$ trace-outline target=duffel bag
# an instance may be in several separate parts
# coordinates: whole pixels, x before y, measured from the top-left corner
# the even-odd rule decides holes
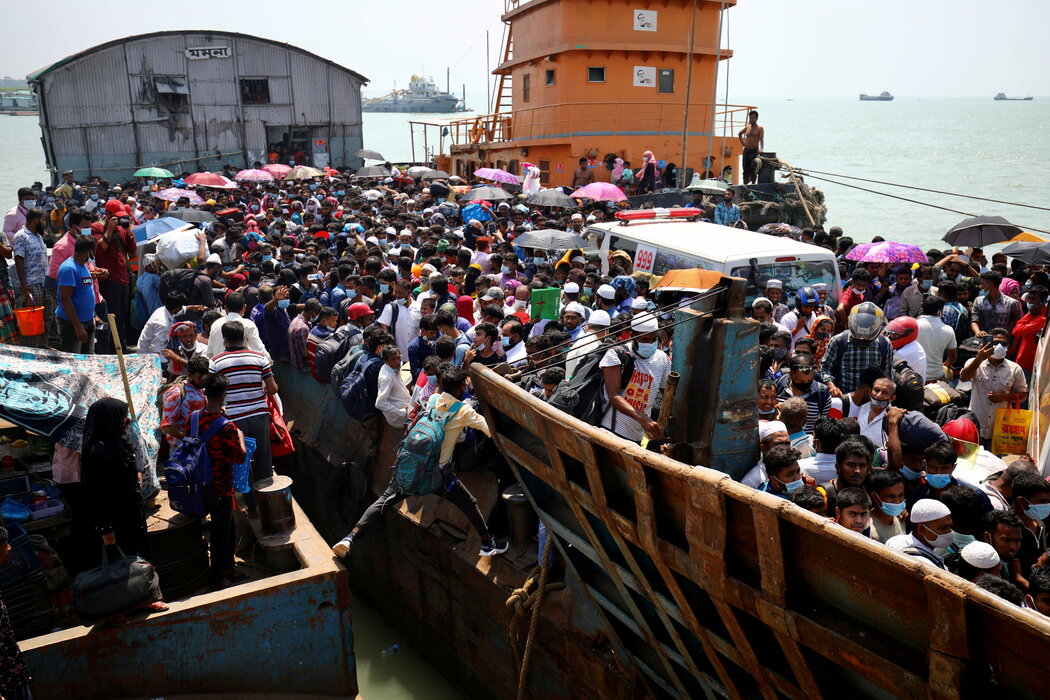
[[[105,546],[103,546],[100,567],[79,574],[73,583],[74,603],[78,615],[83,619],[89,621],[103,620],[161,600],[162,596],[156,571],[152,565],[140,557],[128,557],[117,547],[119,559],[109,562]]]

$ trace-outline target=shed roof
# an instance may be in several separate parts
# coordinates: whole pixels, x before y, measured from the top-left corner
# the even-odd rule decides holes
[[[352,75],[363,82],[368,83],[369,79],[359,73],[311,52],[293,45],[257,36],[234,32],[211,30],[175,30],[149,33],[124,37],[91,47],[71,55],[31,73],[26,76],[27,81],[32,82],[38,80],[47,74],[78,59],[93,53],[132,41],[182,34],[203,34],[211,36],[219,36],[256,41],[293,51],[319,61],[339,70]]]

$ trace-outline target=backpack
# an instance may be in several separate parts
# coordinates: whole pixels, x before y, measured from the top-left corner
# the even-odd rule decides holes
[[[199,423],[201,410],[191,413],[189,434],[183,438],[173,451],[167,462],[164,471],[169,501],[173,510],[200,519],[207,514],[203,491],[205,486],[213,481],[212,467],[206,445],[230,421],[223,416],[217,417],[203,435],[199,435]]]
[[[351,337],[349,349],[343,357],[337,361],[333,367],[329,376],[329,383],[337,399],[340,399],[340,390],[343,382],[350,373],[354,369],[365,350],[363,342],[363,336],[359,334]]]
[[[316,345],[314,364],[314,378],[326,384],[335,365],[350,349],[354,338],[361,335],[360,329],[348,324],[338,328],[329,336]]]
[[[419,416],[399,446],[393,467],[394,472],[392,482],[405,495],[423,495],[436,492],[445,486],[440,463],[440,453],[445,434],[445,426],[453,418],[463,405],[463,401],[456,401],[441,418],[437,417],[435,402]]]
[[[604,386],[603,368],[599,365],[608,348],[603,346],[602,351],[593,351],[581,360],[572,378],[558,386],[549,399],[549,404],[591,425],[598,426],[608,403],[601,397]],[[634,366],[633,354],[619,345],[615,349],[621,360],[621,388],[625,387],[633,372]]]
[[[896,384],[896,396],[894,404],[907,410],[922,411],[924,407],[924,385],[923,378],[902,359],[893,365],[893,374],[892,378]]]
[[[162,303],[167,303],[168,295],[171,291],[181,291],[186,297],[186,304],[199,303],[199,298],[192,302],[190,297],[198,297],[194,283],[199,270],[187,268],[179,268],[166,271],[160,276],[159,295]]]
[[[365,421],[376,413],[375,405],[377,397],[370,392],[367,384],[366,373],[369,368],[382,363],[381,358],[373,356],[357,362],[354,368],[346,377],[340,386],[340,400],[344,408],[351,417],[359,421]]]

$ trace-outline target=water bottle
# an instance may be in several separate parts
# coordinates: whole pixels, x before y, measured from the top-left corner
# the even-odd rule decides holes
[[[400,644],[394,644],[388,648],[381,651],[380,655],[383,659],[394,654],[400,650],[401,646]]]

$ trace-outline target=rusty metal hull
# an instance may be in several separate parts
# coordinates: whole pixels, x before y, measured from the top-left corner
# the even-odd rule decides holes
[[[31,690],[39,700],[109,699],[212,694],[227,697],[250,693],[288,697],[308,693],[315,696],[354,697],[357,689],[347,571],[338,564],[303,512],[296,507],[298,523],[294,545],[302,569],[170,604],[170,610],[118,629],[79,627],[28,640],[20,644],[34,675]]]
[[[961,579],[923,565],[774,496],[742,486],[721,472],[674,461],[569,417],[483,367],[474,366],[470,376],[496,438],[569,565],[578,575],[657,697],[875,697],[928,698],[1045,697],[1045,664],[1050,655],[1050,620],[1015,607]]]

